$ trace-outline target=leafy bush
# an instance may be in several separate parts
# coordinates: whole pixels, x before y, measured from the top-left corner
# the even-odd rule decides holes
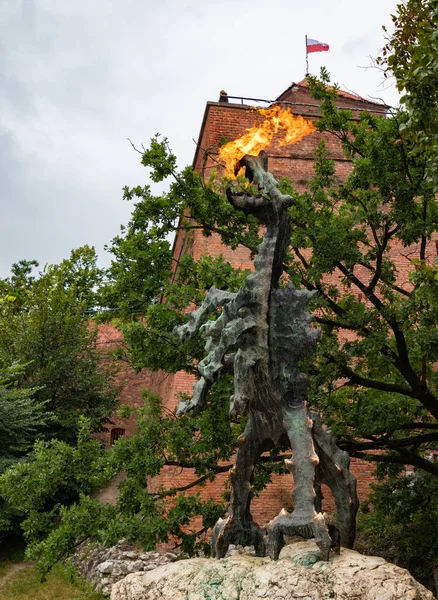
[[[413,471],[401,474],[391,474],[383,481],[375,485],[368,501],[363,505],[360,517],[360,527],[371,539],[376,553],[382,553],[386,559],[408,569],[419,581],[430,586],[433,580],[433,569],[438,565],[438,538],[435,525],[438,519],[438,478],[424,471]]]

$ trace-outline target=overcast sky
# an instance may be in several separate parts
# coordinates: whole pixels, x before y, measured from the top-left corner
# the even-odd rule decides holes
[[[367,67],[384,43],[382,24],[390,25],[390,14],[395,10],[396,0],[369,0],[365,3],[352,0],[222,0],[214,2],[207,0],[0,0],[0,175],[1,197],[0,242],[0,277],[7,276],[11,264],[23,258],[38,260],[41,265],[58,262],[84,243],[96,246],[102,267],[110,261],[103,248],[129,219],[130,205],[122,200],[122,186],[148,183],[147,173],[126,138],[141,146],[159,131],[168,137],[181,167],[191,163],[206,101],[217,101],[219,91],[224,88],[230,95],[272,99],[305,75],[305,35],[329,44],[332,51],[309,55],[310,73],[317,74],[321,65],[327,66],[334,82],[363,96],[383,98],[389,105],[397,102],[396,90],[384,83],[381,72]]]

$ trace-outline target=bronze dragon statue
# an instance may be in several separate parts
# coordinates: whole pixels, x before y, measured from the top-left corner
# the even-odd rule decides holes
[[[181,341],[200,332],[205,336],[207,356],[198,364],[200,379],[195,383],[192,398],[179,404],[177,413],[197,413],[206,407],[209,388],[225,371],[234,373],[234,393],[230,400],[230,416],[247,415],[247,425],[239,440],[234,466],[231,470],[231,498],[227,517],[216,522],[212,535],[212,556],[222,558],[231,544],[254,545],[258,556],[269,555],[276,560],[284,543],[284,535],[300,535],[305,538],[315,537],[323,560],[328,560],[330,550],[339,548],[339,537],[342,545],[352,547],[355,535],[355,520],[358,504],[355,479],[349,471],[349,455],[337,447],[330,431],[324,427],[318,414],[309,410],[307,400],[308,379],[298,368],[299,361],[313,352],[321,332],[308,326],[312,318],[305,309],[312,292],[298,290],[290,283],[285,287],[280,286],[284,259],[290,240],[290,220],[288,209],[294,198],[280,192],[276,181],[268,169],[267,154],[263,151],[257,156],[245,155],[237,167],[244,167],[247,179],[258,187],[260,193],[255,194],[226,192],[228,199],[234,208],[255,216],[266,229],[254,263],[254,270],[236,294],[211,287],[200,308],[190,314],[188,322],[174,330]],[[283,510],[269,523],[264,531],[254,522],[250,510],[252,474],[261,454],[286,437],[292,450],[292,459],[286,462],[294,478],[293,500],[294,508],[290,514]],[[324,483],[331,489],[336,505],[337,527],[329,523],[321,511],[320,483]],[[219,307],[221,311],[216,321],[209,318]]]

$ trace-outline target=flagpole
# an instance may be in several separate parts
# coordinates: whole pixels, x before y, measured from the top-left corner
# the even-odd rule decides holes
[[[307,38],[307,34],[305,35],[306,53],[306,78],[309,74],[308,57],[308,53]]]

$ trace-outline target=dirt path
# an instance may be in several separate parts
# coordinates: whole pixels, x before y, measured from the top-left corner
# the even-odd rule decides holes
[[[0,576],[0,593],[4,586],[6,582],[15,575],[14,574],[23,569],[31,566],[35,563],[27,562],[21,562],[17,563],[13,563],[3,576]]]

